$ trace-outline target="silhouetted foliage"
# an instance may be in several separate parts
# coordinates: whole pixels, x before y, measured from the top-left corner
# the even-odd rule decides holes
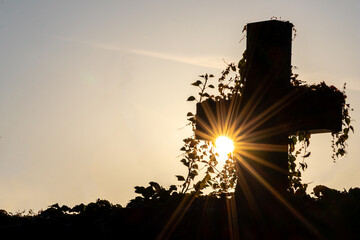
[[[148,187],[144,187],[138,186],[135,187],[135,192],[142,195],[133,199],[128,203],[127,208],[151,207],[156,207],[159,205],[163,204],[170,199],[171,196],[175,197],[181,194],[174,192],[178,189],[175,185],[171,185],[169,189],[167,190],[159,185],[158,183],[154,182],[150,182]]]
[[[236,237],[244,239],[359,239],[360,235],[360,188],[353,188],[342,192],[322,186],[315,186],[314,191],[314,199],[308,195],[289,195],[288,202],[306,222],[306,224],[282,205],[274,203],[259,216],[240,206],[236,206],[237,220],[236,225],[229,220],[229,209],[232,199],[225,196],[197,196],[193,194],[178,194],[173,186],[167,189],[151,181],[148,187],[134,187],[139,196],[131,200],[125,208],[101,199],[88,204],[80,204],[70,208],[64,205],[55,204],[36,214],[12,214],[0,209],[0,239],[154,239],[158,238],[181,239],[230,239]]]

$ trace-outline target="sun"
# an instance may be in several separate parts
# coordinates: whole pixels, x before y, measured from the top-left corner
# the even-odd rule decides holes
[[[215,142],[215,149],[216,151],[219,155],[220,160],[226,161],[228,154],[233,152],[234,150],[234,145],[233,141],[229,138],[225,136],[221,136],[217,138]]]

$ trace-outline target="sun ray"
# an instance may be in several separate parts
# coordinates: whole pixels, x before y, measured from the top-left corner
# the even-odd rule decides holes
[[[278,135],[284,133],[286,133],[286,125],[278,125],[273,127],[272,127],[256,131],[250,132],[249,133],[236,136],[235,141],[239,141],[255,142],[255,141],[267,138]]]
[[[169,239],[169,238],[180,222],[183,218],[186,213],[189,209],[195,199],[195,194],[190,194],[192,195],[187,194],[182,200],[172,215],[169,220],[156,239],[159,240],[165,239]]]
[[[202,128],[206,130],[206,132],[202,131],[196,129],[195,131],[196,135],[200,137],[200,138],[207,139],[212,139],[215,135],[214,131],[213,133],[212,131],[210,126],[209,126],[200,119],[198,121],[197,119],[199,126],[200,124]]]
[[[213,209],[216,205],[215,204],[215,199],[213,198],[207,198],[203,199],[205,200],[201,215],[200,222],[199,226],[200,225],[206,228],[207,226],[208,228],[210,221],[211,223],[211,213],[213,212],[209,211],[209,209]],[[207,237],[205,236],[204,236],[205,238]]]
[[[226,200],[227,212],[228,220],[230,235],[230,239],[232,240],[236,240],[240,239],[239,235],[238,218],[236,204],[236,202],[234,198],[227,198]]]
[[[241,128],[234,132],[234,136],[240,134],[240,131],[242,131],[244,135],[252,132],[261,125],[267,121],[272,117],[289,105],[291,101],[288,100],[291,98],[292,94],[287,94],[287,95],[278,101],[273,104],[256,116],[252,116],[251,120],[249,121],[244,120],[242,124],[243,125]],[[241,119],[238,120],[241,121]]]
[[[240,140],[246,136],[250,137],[253,135],[267,134],[263,137],[269,137],[277,134],[280,132],[286,132],[286,125],[276,127],[273,129],[268,129],[263,132],[259,132],[253,131],[267,121],[276,114],[280,111],[284,109],[289,103],[289,98],[293,99],[291,93],[284,97],[284,98],[270,106],[260,114],[256,116],[252,116],[253,112],[256,108],[262,96],[258,98],[252,98],[240,112],[240,102],[239,97],[236,96],[231,99],[229,109],[225,109],[224,103],[217,105],[217,119],[218,121],[216,125],[216,119],[211,110],[207,107],[206,113],[209,120],[212,126],[207,126],[207,129],[216,129],[216,135],[228,135],[232,137],[236,141]],[[250,117],[252,121],[247,121]],[[239,112],[239,115],[234,113]]]
[[[225,124],[224,122],[225,127],[224,131],[225,135],[229,135],[233,133],[236,127],[234,119],[236,120],[237,117],[235,113],[236,113],[240,112],[240,108],[241,98],[237,95],[235,95],[232,99],[231,97],[229,108],[226,114],[224,114],[225,120]]]
[[[238,157],[241,156],[247,157],[248,158],[263,165],[273,169],[279,172],[284,174],[288,174],[288,172],[274,164],[268,161],[266,161],[259,157],[255,155],[250,153],[247,151],[242,151],[237,154],[239,154]]]
[[[320,238],[322,238],[322,237],[318,230],[307,221],[294,207],[292,207],[290,203],[288,203],[286,199],[270,184],[253,168],[245,161],[238,161],[238,163],[245,167],[246,170],[255,177],[255,179],[265,187],[275,198],[276,199],[281,203],[297,218],[310,230],[316,235]],[[242,158],[237,153],[235,156],[237,160]]]
[[[256,206],[254,197],[252,193],[245,177],[241,169],[236,164],[237,177],[238,175],[237,183],[241,188],[244,193],[244,195],[252,211],[258,219],[261,215],[259,208]],[[236,158],[237,161],[241,161],[242,158],[239,154],[238,158]]]
[[[235,146],[237,146],[238,151],[253,150],[271,152],[287,152],[287,146],[285,146],[281,144],[276,144],[258,143],[252,143],[242,142]]]
[[[220,133],[221,131],[221,125],[223,124],[219,124],[217,119],[219,119],[220,118],[215,118],[218,116],[214,116],[214,114],[210,107],[207,103],[208,102],[204,102],[204,108],[206,116],[209,120],[210,125],[213,130],[212,132],[214,135]]]

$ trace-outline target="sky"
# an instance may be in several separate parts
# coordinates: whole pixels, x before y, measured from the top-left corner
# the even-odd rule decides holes
[[[211,73],[219,77],[225,63],[238,61],[246,47],[246,41],[240,41],[244,36],[242,29],[247,23],[268,20],[273,17],[292,22],[298,33],[293,43],[292,60],[300,79],[313,83],[324,81],[341,89],[346,81],[348,101],[354,109],[352,115],[355,131],[348,142],[348,155],[334,163],[331,158],[331,134],[312,135],[310,148],[311,156],[307,161],[309,167],[304,173],[304,182],[309,183],[310,189],[320,184],[341,190],[360,186],[359,135],[360,103],[360,45],[360,1],[295,1],[291,0],[283,1],[229,1],[117,0],[34,1],[2,0],[0,7],[0,208],[13,212],[30,209],[37,211],[55,203],[71,206],[82,203],[86,204],[99,198],[124,205],[135,196],[134,186],[144,186],[153,180],[165,187],[178,183],[174,175],[185,174],[186,170],[179,158],[183,138],[192,134],[189,128],[183,128],[186,124],[186,113],[195,110],[195,104],[186,101],[187,97],[196,93],[196,88],[190,85],[202,73]]]

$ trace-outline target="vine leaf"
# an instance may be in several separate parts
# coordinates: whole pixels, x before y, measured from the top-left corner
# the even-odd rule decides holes
[[[203,83],[199,80],[197,80],[197,81],[191,84],[191,85],[196,86],[198,86]]]
[[[351,118],[345,118],[345,121],[347,125],[349,125],[351,120],[349,119]]]
[[[197,99],[193,96],[191,96],[186,100],[189,101],[193,101]]]
[[[184,177],[180,175],[176,175],[178,181],[185,181],[185,178]]]

